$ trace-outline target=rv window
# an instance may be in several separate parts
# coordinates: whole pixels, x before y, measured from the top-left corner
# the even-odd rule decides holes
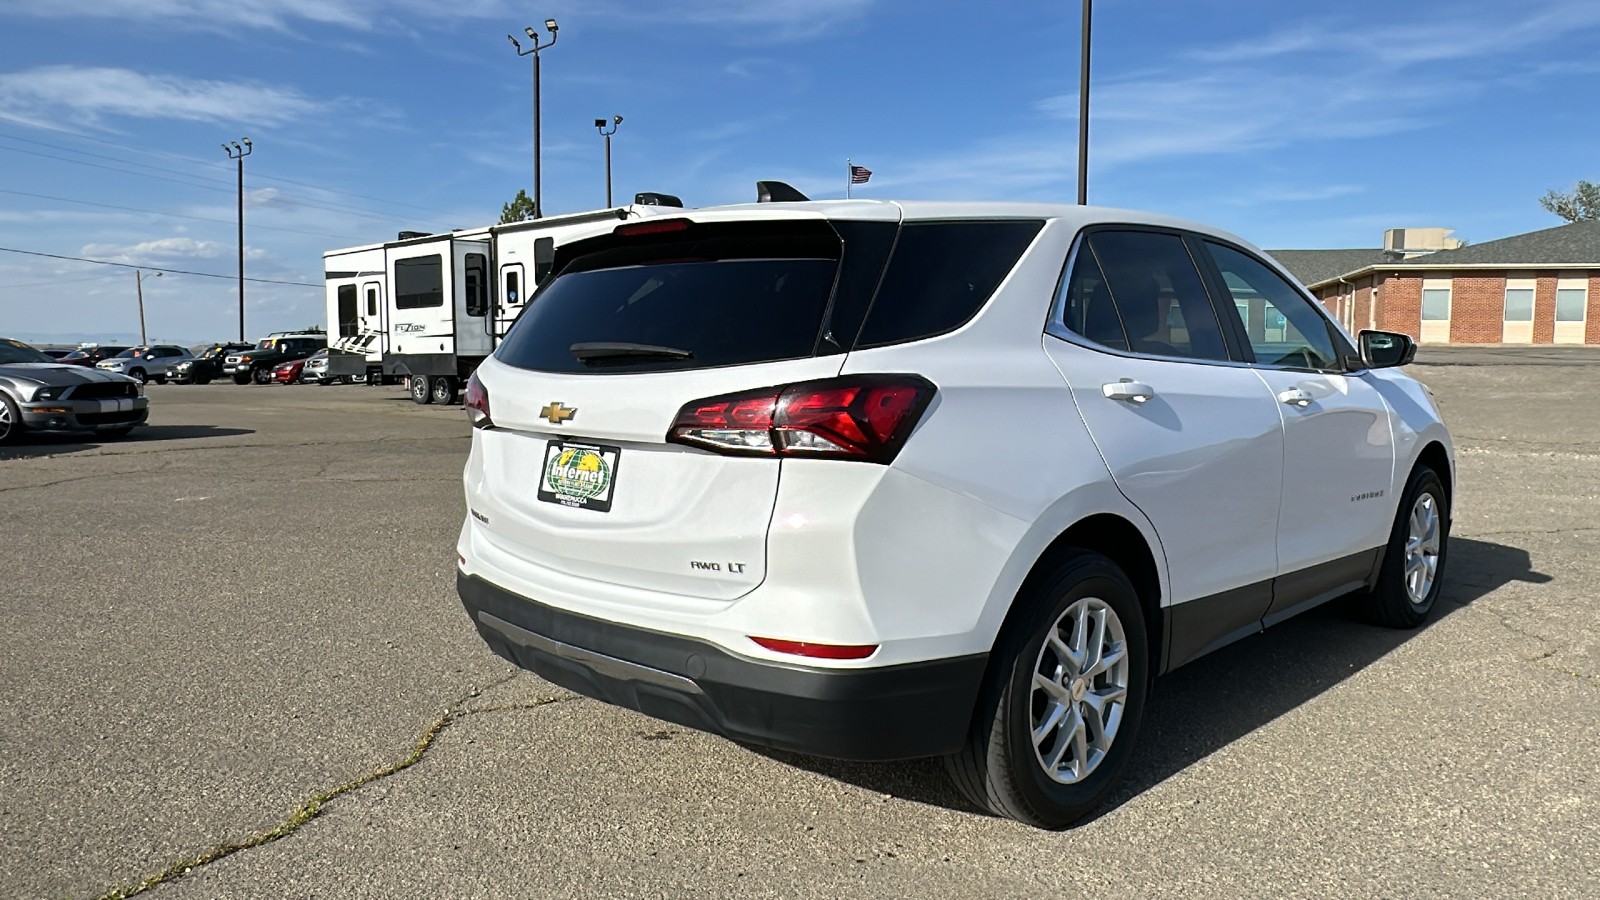
[[[439,255],[395,260],[395,308],[408,309],[443,306],[443,288],[442,261]]]
[[[504,295],[505,299],[508,304],[515,304],[520,302],[519,281],[519,274],[517,269],[508,269],[504,272],[505,280],[505,286]]]
[[[554,239],[547,237],[536,239],[534,247],[534,286],[542,285],[550,275],[553,267],[554,259]]]
[[[358,332],[357,313],[357,289],[355,285],[343,285],[338,288],[337,295],[337,329],[340,337],[354,336]]]
[[[367,316],[374,319],[377,315],[378,292],[376,287],[368,286],[366,293]]]
[[[487,258],[484,254],[470,253],[465,255],[465,274],[466,312],[468,316],[480,317],[485,315],[488,310]]]

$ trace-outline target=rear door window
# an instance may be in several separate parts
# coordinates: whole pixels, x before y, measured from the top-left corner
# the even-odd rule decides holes
[[[1157,231],[1093,231],[1080,245],[1060,302],[1063,324],[1073,332],[1108,349],[1166,357],[1224,361],[1230,358],[1210,297],[1182,237]]]
[[[1040,220],[1002,220],[998,221],[910,222],[903,226],[877,295],[873,300],[856,346],[862,349],[928,338],[956,330],[977,314],[1044,225]]]

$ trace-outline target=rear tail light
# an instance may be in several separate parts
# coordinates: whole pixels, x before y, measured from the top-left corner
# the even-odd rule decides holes
[[[843,458],[887,464],[893,461],[936,393],[935,385],[916,375],[866,375],[846,376],[696,400],[682,407],[666,439],[730,455]]]
[[[493,424],[490,414],[489,398],[486,390],[475,371],[470,377],[467,384],[464,397],[464,406],[471,425],[476,428],[491,428]]]

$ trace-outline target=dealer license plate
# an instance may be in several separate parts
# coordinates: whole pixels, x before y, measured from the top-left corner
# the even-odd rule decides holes
[[[550,441],[547,446],[537,494],[539,500],[576,508],[607,512],[611,508],[621,448],[611,446],[560,441]]]

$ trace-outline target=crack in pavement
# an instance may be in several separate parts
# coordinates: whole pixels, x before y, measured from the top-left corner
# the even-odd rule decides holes
[[[405,757],[372,770],[363,775],[311,795],[273,828],[252,833],[244,838],[217,845],[206,851],[181,859],[131,885],[119,884],[97,896],[97,900],[122,900],[185,877],[197,869],[242,851],[265,845],[291,835],[319,815],[326,804],[340,796],[404,771],[421,762],[441,734],[451,726],[471,716],[521,710],[530,710],[568,701],[583,699],[580,695],[569,695],[526,702],[514,702],[481,707],[467,707],[467,703],[484,692],[508,683],[524,673],[513,671],[480,687],[473,687],[450,703],[442,714],[426,728]]]

